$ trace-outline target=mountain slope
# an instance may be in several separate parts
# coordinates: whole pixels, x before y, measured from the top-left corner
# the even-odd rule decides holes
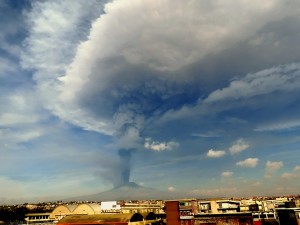
[[[157,189],[143,187],[133,182],[130,182],[126,184],[112,189],[107,191],[95,194],[77,197],[67,199],[64,201],[101,201],[124,200],[138,200],[157,199],[161,199],[161,200],[181,198],[188,197],[184,195],[185,194],[174,192],[167,192],[156,190]]]

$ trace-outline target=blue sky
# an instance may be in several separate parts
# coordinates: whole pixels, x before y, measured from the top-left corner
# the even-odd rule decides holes
[[[300,150],[300,3],[295,0],[280,1],[274,0],[245,2],[240,0],[183,1],[179,0],[86,1],[80,0],[58,1],[16,1],[2,0],[0,4],[1,29],[0,38],[0,186],[2,202],[11,199],[29,200],[76,196],[101,192],[131,181],[144,186],[166,191],[183,191],[206,197],[299,194]]]

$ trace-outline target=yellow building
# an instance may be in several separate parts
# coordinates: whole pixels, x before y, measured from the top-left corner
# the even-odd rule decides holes
[[[53,211],[49,213],[33,213],[27,214],[25,219],[27,223],[38,223],[55,222],[59,221],[67,215],[91,215],[100,214],[101,210],[100,204],[96,204],[92,203],[94,204],[68,204],[60,205],[53,209]]]

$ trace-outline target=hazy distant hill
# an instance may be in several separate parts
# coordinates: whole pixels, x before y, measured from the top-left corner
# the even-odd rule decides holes
[[[33,203],[49,201],[53,201],[62,200],[63,202],[76,201],[102,201],[125,200],[146,200],[148,199],[163,200],[185,198],[193,197],[186,194],[177,192],[160,191],[153,188],[149,188],[141,186],[133,182],[129,182],[124,185],[114,188],[110,190],[90,195],[80,196],[76,196],[64,199],[56,196],[44,198],[24,199],[26,198],[11,199],[0,197],[0,205],[22,204],[26,202]]]
[[[179,198],[188,197],[181,193],[173,192],[167,192],[156,190],[157,189],[143,187],[133,182],[130,182],[126,184],[112,189],[107,191],[95,194],[90,195],[71,198],[66,199],[63,201],[99,201],[122,200],[137,200],[158,199],[163,199],[161,200],[170,199],[174,199]]]

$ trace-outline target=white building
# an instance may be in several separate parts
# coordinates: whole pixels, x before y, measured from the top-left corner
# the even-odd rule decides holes
[[[103,201],[105,202],[101,202],[101,213],[117,213],[121,211],[121,206],[116,202],[118,201]]]

